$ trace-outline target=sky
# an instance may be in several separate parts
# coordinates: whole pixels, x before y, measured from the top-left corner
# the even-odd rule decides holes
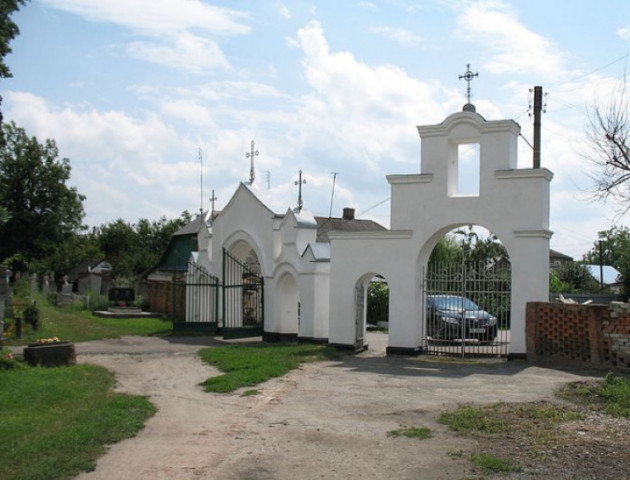
[[[439,123],[466,103],[466,82],[459,78],[468,68],[479,75],[471,82],[472,102],[486,120],[513,119],[521,125],[523,138],[519,140],[519,168],[530,168],[532,160],[531,88],[541,85],[546,93],[542,124],[542,166],[555,173],[551,186],[551,247],[578,259],[592,247],[599,231],[630,222],[614,202],[598,203],[590,193],[596,171],[584,157],[589,112],[610,100],[623,79],[630,59],[630,3],[624,0],[590,1],[348,0],[261,0],[32,0],[12,17],[22,31],[11,44],[13,52],[5,59],[14,76],[0,82],[3,115],[40,140],[55,139],[61,156],[70,159],[72,175],[69,183],[86,196],[84,223],[92,228],[121,218],[132,223],[142,218],[177,217],[185,210],[209,209],[213,189],[218,210],[228,202],[240,182],[249,181],[251,140],[256,144],[254,192],[279,214],[297,205],[299,171],[303,171],[302,195],[305,209],[316,215],[327,216],[340,216],[343,207],[354,207],[359,218],[371,218],[389,227],[390,188],[385,175],[420,172],[420,140],[415,126]]]

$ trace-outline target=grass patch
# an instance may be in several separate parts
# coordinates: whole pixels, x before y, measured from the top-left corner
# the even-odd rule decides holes
[[[504,459],[490,453],[471,454],[471,462],[484,473],[488,474],[499,473],[520,472],[521,468],[508,459]]]
[[[145,421],[155,413],[156,409],[145,397],[125,395],[113,392],[114,378],[112,373],[103,368],[89,365],[81,365],[72,367],[50,368],[25,368],[0,371],[0,478],[6,480],[67,479],[83,471],[93,470],[95,460],[105,452],[105,446],[135,435],[144,425]]]
[[[396,438],[400,437],[415,438],[421,440],[431,438],[432,432],[430,428],[426,427],[404,427],[399,429],[388,432],[388,436]]]
[[[247,390],[242,393],[241,392],[241,397],[255,396],[260,394],[260,391],[255,389],[250,389],[248,390]]]
[[[558,396],[562,398],[578,404],[584,404],[592,409],[605,411],[608,414],[617,417],[630,418],[630,378],[615,375],[609,373],[602,382],[573,382],[565,386],[558,392]]]
[[[487,408],[480,408],[469,406],[460,406],[455,411],[445,412],[441,413],[438,419],[439,423],[446,425],[452,430],[463,433],[474,431],[488,433],[501,433],[506,431],[508,427],[503,420],[492,415],[492,411]]]
[[[303,363],[330,359],[338,357],[337,351],[330,347],[319,345],[289,343],[285,344],[252,343],[248,344],[232,344],[221,347],[202,349],[199,353],[202,360],[216,367],[225,374],[207,379],[203,384],[205,390],[209,392],[226,393],[232,392],[240,388],[254,386],[273,378],[282,376]]]
[[[172,333],[172,322],[158,318],[136,318],[128,319],[95,317],[91,312],[74,306],[60,308],[50,305],[41,297],[37,303],[40,310],[40,327],[36,332],[27,325],[23,325],[23,334],[22,339],[9,338],[7,345],[21,345],[35,342],[39,338],[47,338],[55,336],[64,341],[76,342],[93,340],[105,338],[115,338],[124,335],[166,335]]]

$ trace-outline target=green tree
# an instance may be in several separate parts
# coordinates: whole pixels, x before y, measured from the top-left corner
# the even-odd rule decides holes
[[[439,240],[431,253],[428,264],[432,268],[439,264],[461,264],[463,253],[460,245],[455,237],[451,235],[446,235]]]
[[[599,232],[598,239],[590,250],[583,256],[585,263],[600,265],[600,250],[601,252],[601,261],[603,265],[607,265],[615,267],[620,273],[623,284],[623,292],[626,297],[630,295],[630,228],[625,227],[613,227],[607,230]]]
[[[20,5],[25,5],[25,0],[2,0],[0,3],[0,78],[10,78],[12,75],[3,58],[11,52],[10,42],[19,34],[19,27],[11,20],[11,15],[19,9]],[[2,121],[2,114],[0,110],[0,124]]]
[[[58,245],[83,228],[81,222],[84,214],[83,207],[84,196],[80,195],[76,188],[67,186],[71,170],[68,158],[59,159],[57,146],[53,140],[46,140],[44,144],[40,144],[35,137],[28,137],[25,131],[12,122],[2,125],[4,140],[0,145],[0,207],[4,208],[9,216],[8,220],[0,226],[0,260],[10,264],[14,271],[26,270],[29,263],[40,261],[54,253]]]
[[[368,286],[367,297],[367,302],[366,319],[367,323],[376,325],[381,321],[388,321],[389,293],[388,285],[382,277],[378,277],[370,282]]]
[[[164,251],[167,247],[171,237],[175,232],[191,221],[191,214],[185,210],[178,219],[168,219],[164,216],[154,222],[147,219],[140,219],[137,223],[132,224],[122,219],[118,219],[100,227],[98,237],[98,244],[100,249],[113,266],[115,277],[120,280],[124,279],[129,280],[155,265]]]
[[[564,288],[564,292],[558,293],[593,293],[599,291],[599,284],[595,278],[591,275],[590,271],[583,262],[564,262],[558,269],[554,275]],[[556,284],[555,289],[560,285]]]

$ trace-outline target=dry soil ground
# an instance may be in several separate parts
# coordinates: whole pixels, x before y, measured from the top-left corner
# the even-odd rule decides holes
[[[469,454],[487,446],[483,441],[457,436],[435,421],[440,412],[463,403],[523,402],[553,400],[554,391],[565,382],[597,378],[593,372],[570,372],[533,366],[524,362],[497,362],[482,364],[453,364],[384,356],[384,334],[370,334],[371,350],[358,356],[346,356],[339,361],[310,364],[258,387],[261,394],[254,396],[229,395],[204,393],[198,384],[219,371],[199,361],[195,351],[212,341],[126,337],[120,340],[93,342],[77,345],[80,362],[102,365],[116,372],[119,391],[149,396],[160,409],[137,436],[114,445],[98,462],[95,471],[80,475],[79,480],[242,479],[454,479],[481,478],[471,468]],[[389,437],[386,433],[402,426],[431,427],[434,436],[427,440]],[[556,478],[543,468],[538,472],[547,478]],[[518,474],[518,478],[533,478],[531,472]],[[561,478],[573,478],[568,470]],[[583,437],[584,433],[575,432],[574,437]],[[522,447],[515,441],[515,451]]]

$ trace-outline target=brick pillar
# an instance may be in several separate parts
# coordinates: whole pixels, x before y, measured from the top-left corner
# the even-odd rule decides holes
[[[526,350],[527,360],[533,362],[537,361],[536,335],[538,324],[538,309],[541,302],[528,302],[526,306]]]

